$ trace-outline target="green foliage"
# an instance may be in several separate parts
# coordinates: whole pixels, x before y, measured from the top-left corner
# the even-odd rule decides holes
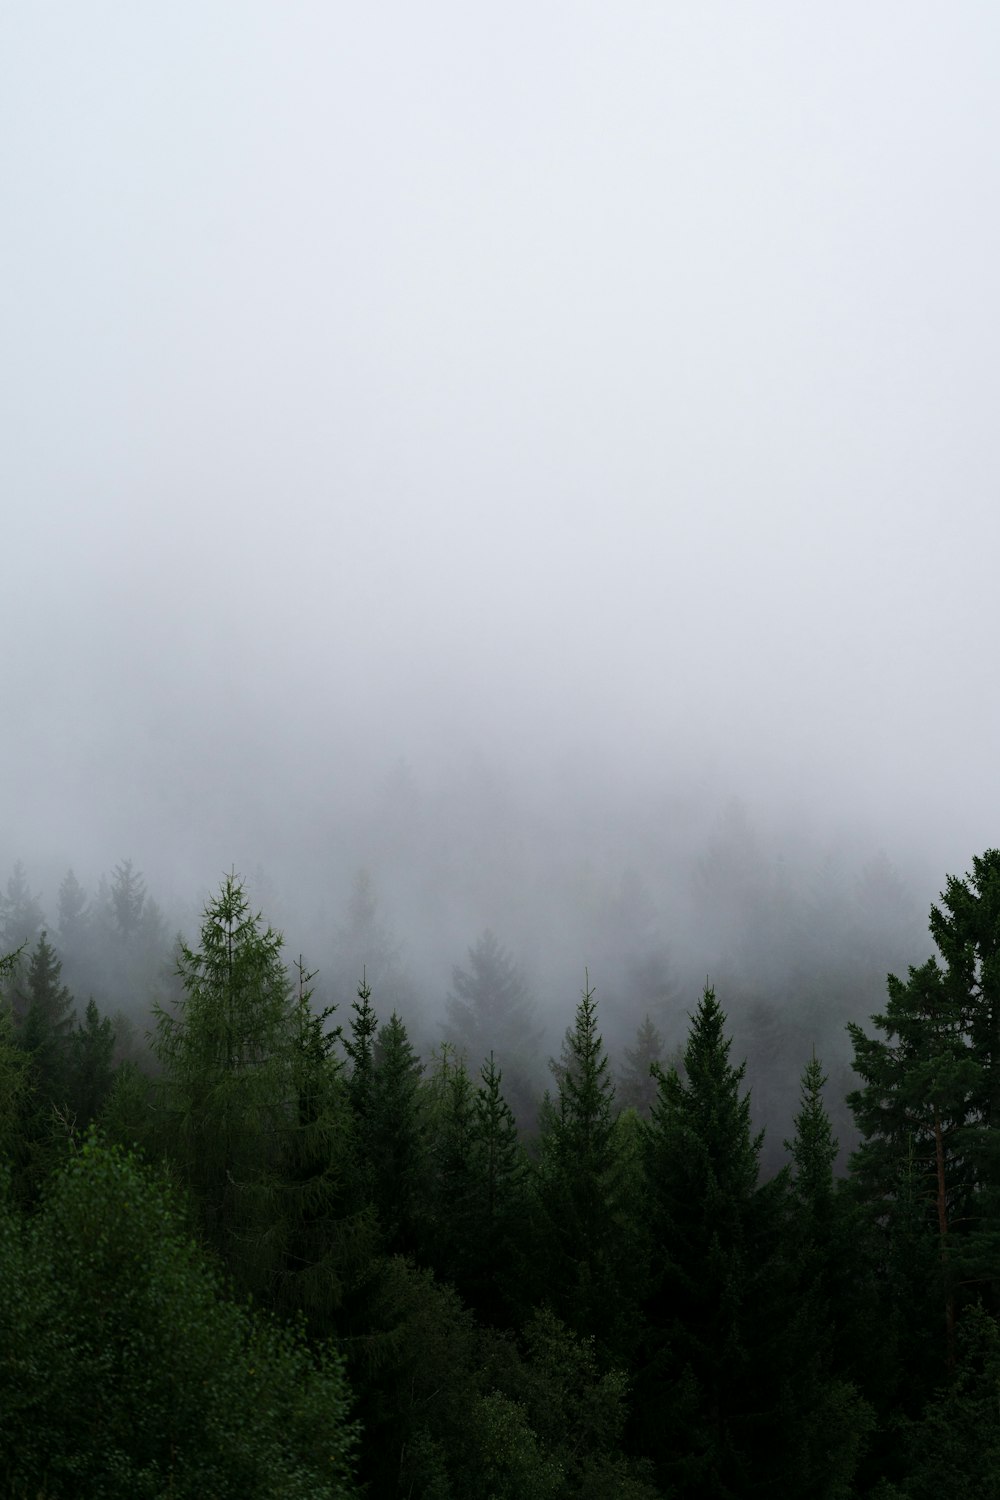
[[[446,1041],[432,1058],[431,1071],[423,1086],[423,1108],[428,1150],[428,1182],[424,1206],[422,1259],[434,1266],[439,1277],[456,1285],[465,1295],[475,1227],[475,1167],[473,1162],[474,1090],[463,1060]]]
[[[297,1026],[289,979],[282,957],[282,938],[251,911],[242,882],[230,873],[224,880],[219,894],[206,908],[197,950],[181,943],[178,969],[184,992],[175,1015],[158,1007],[155,1050],[163,1069],[161,1088],[166,1141],[186,1183],[194,1190],[205,1232],[247,1288],[263,1289],[274,1270],[280,1251],[276,1209],[281,1151],[295,1108],[294,1070]]]
[[[929,928],[946,965],[946,983],[952,1008],[966,1011],[973,1050],[984,1073],[977,1099],[985,1123],[1000,1128],[1000,849],[991,849],[973,860],[973,871],[962,880],[949,875],[939,906],[931,906]]]
[[[760,1185],[758,1178],[762,1135],[752,1133],[749,1094],[743,1090],[744,1067],[732,1065],[724,1015],[711,988],[705,991],[692,1023],[683,1059],[684,1078],[675,1067],[659,1075],[659,1095],[648,1130],[647,1160],[653,1249],[645,1361],[640,1369],[639,1416],[644,1443],[657,1460],[660,1483],[679,1495],[846,1495],[871,1413],[850,1385],[832,1378],[824,1361],[825,1311],[821,1303],[798,1301],[804,1287],[811,1292],[814,1277],[795,1261],[799,1246],[790,1219],[786,1174]],[[819,1179],[830,1151],[814,1092],[819,1078],[810,1072],[803,1115],[808,1127],[795,1149]]]
[[[352,1009],[349,1038],[345,1038],[344,1045],[350,1064],[349,1083],[349,1096],[361,1142],[366,1143],[371,1118],[375,1039],[378,1032],[378,1019],[372,1003],[372,992],[364,973]]]
[[[1000,1494],[1000,1327],[979,1305],[968,1308],[959,1327],[959,1359],[952,1379],[935,1393],[918,1421],[903,1422],[905,1480],[892,1492],[904,1500],[937,1500],[946,1495],[952,1500],[995,1500]]]
[[[36,1217],[22,1223],[8,1205],[0,1218],[0,1275],[6,1292],[0,1308],[0,1405],[5,1416],[1,1471],[7,1493],[42,1493],[53,1499],[83,1495],[132,1500],[162,1496],[243,1500],[256,1496],[340,1497],[354,1494],[351,1477],[355,1442],[343,1373],[336,1356],[321,1350],[312,1355],[297,1336],[225,1300],[199,1251],[186,1238],[164,1189],[128,1155],[91,1137],[55,1178]]]
[[[21,972],[16,992],[14,1037],[25,1054],[30,1088],[21,1095],[15,1154],[15,1186],[25,1201],[32,1199],[55,1162],[60,1159],[71,1123],[67,1108],[73,999],[61,979],[61,963],[43,930]]]
[[[113,1074],[108,1092],[101,1107],[98,1121],[104,1137],[111,1143],[129,1150],[141,1150],[148,1155],[162,1155],[165,1143],[162,1130],[156,1130],[156,1113],[154,1109],[155,1087],[153,1082],[133,1060],[121,1063]]]
[[[481,1084],[475,1090],[463,1063],[444,1042],[425,1086],[425,1121],[429,1150],[429,1179],[424,1218],[424,1254],[439,1276],[455,1284],[465,1301],[488,1323],[511,1323],[525,1276],[523,1233],[528,1211],[528,1168],[513,1116],[502,1094],[502,1075],[492,1054],[481,1071]]]
[[[516,1122],[502,1090],[503,1075],[491,1051],[481,1070],[481,1081],[473,1100],[472,1141],[473,1186],[471,1204],[473,1222],[470,1237],[472,1256],[466,1287],[470,1301],[487,1321],[503,1324],[512,1320],[526,1281],[524,1230],[529,1218],[529,1181],[527,1160],[518,1133]]]
[[[390,1253],[415,1251],[420,1241],[419,1222],[425,1200],[427,1160],[420,1083],[422,1068],[399,1016],[395,1012],[378,1032],[373,1051],[372,1088],[367,1142],[373,1198],[383,1233],[385,1247]]]
[[[800,1091],[800,1107],[795,1119],[795,1135],[792,1141],[784,1143],[793,1158],[796,1195],[802,1204],[809,1208],[819,1227],[828,1213],[834,1190],[833,1165],[839,1150],[823,1098],[823,1089],[828,1081],[814,1052],[803,1073]]]
[[[70,1109],[79,1128],[96,1120],[110,1092],[114,1073],[113,1060],[116,1040],[115,1029],[109,1018],[101,1018],[96,1002],[91,997],[87,1004],[84,1021],[72,1033],[68,1066],[68,1097]]]
[[[31,1088],[29,1060],[22,1048],[17,1043],[12,1015],[8,1007],[0,1001],[0,1161],[15,1154],[21,1145],[20,1133],[23,1127],[23,1115]]]
[[[558,1500],[565,1492],[563,1468],[557,1459],[544,1448],[531,1425],[525,1405],[495,1390],[479,1398],[473,1430],[477,1441],[475,1467],[480,1479],[482,1500]]]
[[[28,961],[25,985],[19,996],[21,1011],[19,1038],[24,1049],[30,1054],[39,1092],[50,1102],[62,1103],[65,1091],[67,1061],[73,1016],[73,999],[67,987],[61,983],[61,963],[44,930],[39,936]]]
[[[327,1027],[333,1008],[317,1014],[311,1008],[310,976],[299,961],[292,1044],[291,1077],[294,1104],[280,1142],[273,1234],[280,1251],[273,1296],[277,1308],[304,1314],[310,1328],[327,1334],[335,1328],[339,1311],[376,1247],[376,1225],[359,1187],[354,1126],[342,1065],[334,1053],[341,1030]]]
[[[619,1369],[602,1370],[594,1338],[576,1334],[545,1308],[532,1316],[525,1329],[526,1358],[520,1374],[518,1393],[541,1444],[563,1475],[562,1487],[554,1492],[562,1496],[578,1496],[593,1500],[612,1495],[625,1500],[655,1500],[655,1490],[622,1456],[621,1448],[628,1412],[628,1381]]]
[[[620,1348],[628,1315],[622,1299],[627,1289],[626,1267],[622,1264],[617,1216],[619,1173],[615,1128],[614,1088],[597,1020],[597,1005],[588,979],[571,1029],[566,1034],[561,1063],[552,1068],[559,1082],[556,1100],[546,1097],[541,1114],[537,1180],[545,1285],[559,1314],[579,1332],[599,1334],[602,1339]]]
[[[470,1444],[470,1425],[479,1390],[477,1334],[473,1320],[452,1288],[440,1285],[430,1271],[416,1268],[399,1257],[378,1260],[373,1267],[363,1325],[344,1341],[353,1382],[358,1392],[363,1446],[362,1470],[374,1494],[381,1497],[450,1495],[453,1479],[464,1467]]]
[[[890,1242],[897,1273],[893,1314],[900,1326],[912,1329],[919,1339],[929,1317],[942,1331],[937,1359],[917,1358],[917,1345],[904,1339],[903,1359],[912,1376],[921,1365],[925,1382],[936,1383],[944,1362],[953,1360],[958,1268],[981,1258],[974,1168],[984,1142],[976,1122],[975,1099],[980,1089],[982,1068],[970,1043],[968,999],[932,959],[920,968],[910,968],[907,984],[890,974],[886,1012],[872,1018],[880,1037],[868,1037],[858,1025],[849,1025],[861,1087],[847,1097],[863,1139],[851,1162],[856,1191]],[[940,1313],[932,1313],[925,1300],[931,1291]],[[962,1241],[955,1240],[956,1222],[962,1227]],[[921,1246],[921,1233],[930,1241]]]

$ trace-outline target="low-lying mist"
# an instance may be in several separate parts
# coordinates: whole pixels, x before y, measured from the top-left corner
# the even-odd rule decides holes
[[[367,795],[315,803],[310,824],[299,813],[276,842],[269,820],[256,831],[249,810],[234,854],[212,866],[196,831],[174,824],[103,865],[86,845],[53,853],[51,836],[40,855],[25,840],[6,888],[5,940],[10,948],[47,927],[80,1010],[91,994],[103,1010],[128,1016],[140,1046],[155,1005],[173,1003],[175,937],[196,941],[202,907],[229,867],[244,878],[253,906],[284,935],[286,959],[313,972],[314,1004],[336,1006],[335,1021],[345,1022],[363,973],[382,1019],[397,1009],[426,1059],[447,1033],[455,969],[468,970],[472,950],[490,932],[523,983],[532,1014],[531,1089],[539,1096],[586,981],[596,992],[604,1040],[618,1074],[646,1016],[653,1020],[667,1058],[683,1044],[689,1016],[705,983],[713,984],[728,1015],[736,1056],[747,1061],[755,1118],[767,1130],[765,1161],[776,1165],[794,1113],[801,1070],[815,1049],[830,1076],[829,1105],[844,1144],[852,1138],[843,1096],[852,1085],[846,1021],[865,1021],[883,1005],[886,974],[923,961],[932,949],[925,918],[947,871],[932,874],[903,840],[900,852],[846,819],[812,827],[701,786],[655,789],[637,777],[587,781],[582,764],[567,759],[546,778],[521,779],[480,755],[456,760],[447,774],[423,775],[401,759],[360,781]],[[123,877],[140,906],[124,933],[120,894]]]

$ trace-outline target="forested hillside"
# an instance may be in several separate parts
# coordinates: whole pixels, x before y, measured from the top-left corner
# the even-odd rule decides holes
[[[551,1059],[523,971],[491,931],[456,965],[434,1037],[411,1030],[404,969],[362,883],[342,936],[381,944],[382,970],[354,975],[352,997],[336,1005],[231,873],[205,905],[199,931],[173,941],[132,862],[124,861],[92,900],[68,874],[51,928],[20,866],[7,884],[0,1026],[0,1143],[4,1165],[0,1244],[0,1470],[5,1493],[36,1496],[392,1496],[445,1500],[785,1496],[903,1500],[1000,1494],[1000,851],[988,850],[964,878],[950,877],[906,974],[890,975],[876,1015],[861,1007],[847,1030],[854,1068],[846,1091],[832,1088],[806,1005],[795,1024],[762,994],[740,1022],[754,1046],[734,1046],[725,986],[738,987],[739,942],[729,943],[731,967],[689,999],[686,1035],[669,1037],[663,971],[630,971],[644,1006],[630,1038],[605,1046],[600,989],[589,971]],[[754,1111],[756,1057],[795,1050],[799,1093],[786,1139],[766,1136]],[[837,1132],[848,1117],[854,1145],[845,1164]],[[864,952],[844,962],[863,978]]]

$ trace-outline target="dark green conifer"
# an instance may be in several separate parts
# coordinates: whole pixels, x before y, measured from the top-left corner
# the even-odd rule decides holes
[[[645,1357],[639,1372],[639,1421],[644,1447],[656,1460],[661,1485],[680,1496],[749,1495],[767,1472],[767,1454],[781,1441],[780,1394],[781,1389],[780,1330],[787,1313],[780,1305],[785,1279],[776,1274],[786,1186],[784,1179],[759,1187],[758,1174],[762,1135],[752,1132],[749,1093],[743,1090],[744,1067],[731,1064],[724,1015],[711,988],[706,988],[693,1019],[683,1059],[684,1076],[675,1068],[658,1072],[658,1094],[648,1130],[647,1163],[653,1248]]]
[[[578,1332],[596,1336],[619,1353],[626,1338],[628,1278],[620,1256],[621,1243],[617,1221],[619,1178],[615,1125],[617,1114],[608,1059],[598,1027],[597,1004],[588,974],[573,1028],[566,1033],[561,1064],[553,1068],[559,1084],[555,1100],[546,1095],[541,1114],[537,1182],[542,1242],[541,1264],[546,1268],[546,1294],[559,1316]]]
[[[501,1324],[511,1321],[523,1298],[527,1274],[525,1263],[525,1226],[529,1219],[528,1196],[528,1166],[514,1115],[507,1103],[502,1088],[503,1075],[492,1052],[481,1069],[481,1081],[474,1098],[473,1137],[473,1159],[476,1171],[476,1256],[468,1287],[469,1299],[485,1320]]]
[[[373,1199],[381,1225],[386,1249],[393,1253],[415,1253],[420,1241],[419,1222],[425,1199],[426,1179],[426,1153],[419,1082],[423,1069],[410,1042],[402,1019],[394,1011],[389,1021],[380,1028],[373,1049],[372,1092],[367,1144],[370,1162]]]
[[[79,1129],[96,1120],[111,1089],[114,1071],[113,1061],[116,1043],[115,1029],[110,1019],[101,1016],[92,996],[88,1001],[83,1022],[76,1027],[72,1037],[69,1073],[69,1103]]]
[[[869,1037],[857,1023],[847,1026],[854,1046],[854,1066],[863,1084],[847,1097],[862,1137],[851,1164],[856,1193],[869,1205],[872,1218],[898,1249],[909,1233],[916,1209],[935,1248],[936,1272],[928,1284],[922,1254],[914,1266],[918,1279],[912,1287],[899,1286],[902,1302],[895,1310],[902,1335],[921,1328],[927,1293],[932,1291],[940,1311],[941,1357],[953,1361],[959,1267],[975,1256],[978,1238],[968,1239],[977,1215],[975,1168],[983,1133],[977,1126],[976,1100],[982,1094],[983,1067],[971,1044],[969,998],[932,959],[918,969],[911,966],[907,983],[889,975],[886,1011],[871,1018],[881,1036]],[[916,1364],[914,1345],[902,1360],[911,1377]],[[956,1240],[956,1219],[963,1225],[965,1245]],[[932,1367],[924,1372],[931,1385],[940,1374]]]
[[[278,1253],[279,1160],[294,1098],[293,1068],[297,1026],[289,979],[282,957],[282,938],[252,911],[242,882],[231,873],[205,909],[198,948],[181,943],[178,970],[184,992],[173,1013],[158,1007],[154,1046],[163,1069],[160,1083],[166,1144],[199,1202],[206,1233],[244,1285],[259,1288],[273,1275]]]

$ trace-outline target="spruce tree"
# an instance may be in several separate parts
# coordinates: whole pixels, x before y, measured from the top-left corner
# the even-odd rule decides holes
[[[199,1203],[206,1233],[245,1286],[259,1288],[269,1283],[278,1257],[278,1163],[294,1100],[293,1071],[296,1019],[280,934],[263,925],[262,915],[252,911],[242,882],[231,873],[205,909],[198,948],[181,943],[177,967],[183,994],[173,1014],[158,1007],[154,1047],[163,1069],[161,1088],[167,1143]]]
[[[424,1240],[422,1256],[440,1278],[454,1284],[464,1296],[468,1275],[475,1209],[473,1200],[475,1173],[472,1158],[474,1111],[474,1090],[463,1059],[447,1041],[432,1058],[431,1071],[424,1084],[423,1093],[428,1152],[428,1182],[423,1216]]]
[[[758,1177],[762,1135],[752,1132],[749,1093],[743,1090],[744,1066],[732,1065],[723,1012],[712,989],[707,987],[692,1021],[681,1072],[658,1070],[658,1095],[648,1128],[647,1157],[652,1243],[645,1352],[638,1376],[638,1418],[643,1446],[656,1460],[659,1480],[671,1494],[690,1496],[751,1495],[767,1470],[766,1455],[780,1440],[780,1359],[774,1347],[785,1314],[779,1305],[785,1282],[776,1260],[783,1220],[784,1179],[760,1187]]]
[[[109,1018],[101,1016],[93,997],[88,1000],[84,1021],[77,1026],[72,1034],[69,1064],[69,1101],[79,1129],[96,1120],[111,1089],[114,1071],[113,1060],[116,1042],[115,1028]]]
[[[372,1002],[372,991],[364,971],[357,992],[357,999],[353,1002],[349,1038],[344,1039],[344,1047],[350,1063],[349,1092],[352,1107],[362,1135],[370,1115],[374,1061],[374,1046],[379,1024]]]
[[[596,998],[587,976],[573,1027],[566,1036],[555,1101],[547,1095],[542,1108],[537,1179],[546,1291],[559,1315],[580,1333],[595,1334],[618,1351],[625,1336],[626,1310],[624,1267],[620,1264],[618,1227],[616,1221],[618,1180],[615,1123],[617,1115],[608,1059],[598,1027]]]
[[[818,1238],[824,1233],[834,1194],[833,1166],[838,1152],[838,1147],[823,1097],[823,1089],[827,1082],[815,1050],[803,1073],[800,1089],[800,1107],[795,1119],[795,1134],[793,1140],[784,1142],[794,1161],[794,1182],[797,1197],[806,1208],[815,1225]]]
[[[291,1045],[291,1105],[287,1126],[281,1138],[277,1175],[282,1187],[276,1205],[281,1250],[273,1300],[280,1310],[304,1315],[311,1331],[325,1337],[336,1331],[337,1318],[375,1248],[375,1221],[359,1188],[354,1123],[342,1061],[335,1055],[341,1029],[330,1025],[333,1006],[317,1013],[312,1007],[311,975],[298,959]]]
[[[489,1323],[510,1324],[520,1303],[526,1271],[523,1251],[524,1229],[528,1217],[527,1164],[513,1115],[502,1094],[502,1075],[492,1054],[482,1068],[480,1086],[475,1089],[462,1060],[444,1043],[426,1088],[430,1173],[424,1228],[426,1258],[438,1276],[454,1284],[467,1304]]]
[[[991,849],[973,860],[973,870],[962,880],[949,875],[939,906],[931,906],[929,929],[945,962],[944,986],[951,1011],[965,1018],[969,1043],[980,1075],[971,1104],[980,1133],[975,1143],[978,1227],[982,1250],[978,1266],[966,1270],[981,1281],[990,1283],[989,1294],[994,1313],[1000,1311],[1000,1278],[996,1272],[1000,1253],[1000,849]]]
[[[73,999],[68,989],[61,981],[62,965],[44,930],[40,935],[28,961],[25,984],[19,995],[21,1016],[20,1033],[21,1044],[31,1056],[38,1088],[43,1095],[53,1102],[62,1103],[66,1081],[67,1056],[73,1019]]]
[[[874,1422],[874,1412],[857,1390],[856,1376],[867,1390],[880,1390],[887,1370],[883,1350],[872,1347],[872,1329],[878,1327],[878,1311],[864,1235],[846,1195],[838,1191],[832,1168],[839,1150],[822,1094],[827,1081],[815,1052],[803,1072],[793,1140],[784,1142],[793,1162],[789,1220],[783,1234],[788,1290],[785,1336],[789,1366],[783,1403],[787,1416],[782,1487],[787,1492],[830,1498],[853,1495],[852,1481]]]
[[[414,1253],[420,1242],[419,1220],[424,1207],[426,1183],[426,1152],[422,1103],[419,1088],[422,1067],[412,1046],[401,1018],[394,1011],[389,1021],[380,1028],[373,1049],[372,1091],[367,1141],[371,1171],[372,1193],[387,1250],[392,1253]]]
[[[910,968],[907,983],[890,974],[886,1011],[871,1018],[881,1036],[869,1037],[857,1023],[848,1024],[854,1048],[854,1066],[863,1084],[847,1097],[863,1140],[851,1160],[855,1191],[869,1204],[872,1217],[899,1249],[917,1213],[935,1247],[936,1273],[928,1284],[923,1255],[915,1265],[915,1285],[899,1287],[902,1303],[895,1311],[903,1336],[920,1325],[927,1292],[933,1286],[940,1313],[941,1353],[947,1363],[953,1362],[959,1271],[979,1255],[980,1236],[968,1237],[977,1218],[975,1166],[984,1134],[977,1124],[976,1099],[981,1096],[983,1069],[971,1043],[969,998],[932,959],[920,968]],[[912,1373],[915,1362],[912,1349],[904,1361]],[[962,1223],[964,1244],[956,1238],[956,1221]],[[926,1373],[927,1380],[937,1378],[932,1366]]]
[[[469,1271],[468,1298],[482,1317],[490,1322],[502,1324],[511,1322],[521,1301],[526,1274],[524,1263],[524,1230],[528,1217],[528,1167],[515,1119],[502,1091],[502,1074],[492,1051],[481,1069],[481,1081],[474,1098],[472,1151],[475,1174],[474,1200],[475,1210],[474,1258]]]

